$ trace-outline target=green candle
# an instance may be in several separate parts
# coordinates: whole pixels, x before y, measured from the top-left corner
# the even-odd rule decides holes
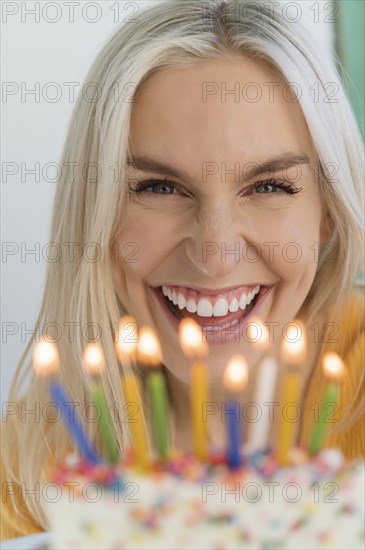
[[[100,383],[96,382],[93,385],[91,392],[92,398],[92,402],[96,404],[100,411],[99,425],[101,438],[104,452],[106,456],[111,463],[117,462],[118,458],[118,453],[113,434],[112,420],[111,419],[108,403],[103,389]]]
[[[339,356],[333,352],[327,352],[323,357],[322,368],[325,375],[329,380],[325,389],[323,399],[319,413],[319,417],[313,428],[310,439],[309,446],[309,452],[311,455],[318,453],[324,444],[327,432],[328,425],[338,405],[340,396],[340,388],[339,381],[343,378],[345,371],[345,365]]]
[[[166,384],[163,375],[160,370],[153,370],[148,374],[147,383],[152,412],[153,432],[158,454],[160,458],[166,458],[168,454],[167,427],[167,411]]]
[[[93,379],[91,389],[91,394],[92,402],[96,404],[100,412],[100,418],[98,418],[98,422],[103,449],[107,458],[111,463],[115,463],[118,459],[118,451],[116,446],[108,403],[102,385],[99,380],[101,372],[105,369],[105,359],[103,350],[99,343],[88,343],[84,351],[83,358],[83,369],[90,374]]]
[[[157,337],[153,329],[145,326],[140,329],[137,348],[138,361],[143,365],[148,368],[147,381],[147,390],[151,406],[152,418],[152,424],[155,447],[160,458],[166,458],[168,455],[167,396],[166,385],[165,380],[160,368],[162,361],[162,355],[160,345]]]
[[[309,453],[313,455],[318,453],[323,446],[325,439],[329,422],[329,418],[331,418],[334,411],[334,404],[337,405],[340,393],[338,384],[335,382],[329,382],[325,390],[323,400],[319,412],[318,421],[314,425],[311,436],[309,448]]]

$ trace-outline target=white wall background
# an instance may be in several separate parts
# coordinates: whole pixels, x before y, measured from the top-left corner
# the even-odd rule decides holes
[[[55,185],[51,180],[55,178],[55,171],[50,169],[42,177],[42,169],[48,164],[59,160],[74,101],[69,100],[69,88],[63,83],[74,82],[82,83],[94,58],[111,33],[132,14],[135,6],[140,10],[162,0],[152,0],[129,2],[125,0],[91,2],[81,0],[77,2],[37,2],[23,1],[1,2],[2,89],[1,120],[2,139],[1,224],[2,255],[1,260],[1,312],[2,334],[1,357],[1,401],[7,400],[11,379],[34,324],[41,300],[46,262],[42,256],[42,249],[48,241],[52,202]],[[332,24],[324,20],[331,15],[326,0],[314,1],[303,0],[295,2],[285,2],[289,17],[295,18],[299,5],[301,16],[325,48],[332,44]],[[51,102],[56,89],[45,86],[50,82],[56,82],[62,91],[59,100]],[[39,100],[30,94],[24,95],[24,91],[36,88],[37,82],[40,90]],[[36,167],[39,162],[40,179],[26,171]]]

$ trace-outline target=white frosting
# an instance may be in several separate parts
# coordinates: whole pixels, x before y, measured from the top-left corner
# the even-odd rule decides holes
[[[271,480],[265,480],[253,471],[233,480],[231,486],[219,468],[206,482],[194,482],[180,479],[169,474],[163,474],[159,477],[142,477],[129,470],[123,480],[125,490],[122,494],[105,491],[89,480],[81,479],[78,489],[84,490],[84,498],[75,496],[74,501],[70,503],[70,491],[63,486],[60,501],[47,504],[47,513],[54,536],[53,549],[175,549],[321,549],[364,549],[364,464],[357,461],[337,476],[333,475],[316,481],[310,466],[299,466],[295,468],[279,470]]]

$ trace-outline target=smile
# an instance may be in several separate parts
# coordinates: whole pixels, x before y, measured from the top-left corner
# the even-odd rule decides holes
[[[260,285],[258,285],[252,290],[235,289],[229,292],[220,294],[216,296],[209,294],[203,294],[192,289],[181,287],[162,286],[162,291],[165,297],[175,306],[180,310],[186,309],[188,313],[196,313],[201,317],[225,317],[230,312],[234,313],[240,310],[245,310],[251,303],[260,290]]]
[[[153,288],[154,294],[173,327],[177,332],[180,321],[186,317],[194,319],[201,327],[207,338],[208,343],[222,343],[221,333],[228,330],[223,342],[237,341],[236,331],[239,332],[251,316],[258,315],[258,308],[266,295],[273,287],[259,284],[248,285],[227,289],[218,289],[210,290],[164,284]]]

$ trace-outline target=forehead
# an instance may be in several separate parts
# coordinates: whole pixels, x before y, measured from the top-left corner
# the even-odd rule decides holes
[[[130,144],[132,149],[140,153],[147,151],[163,158],[167,156],[177,162],[189,159],[191,163],[206,161],[225,162],[256,162],[287,151],[310,152],[311,143],[307,127],[298,102],[279,72],[260,61],[244,57],[224,57],[187,66],[177,66],[161,69],[146,80],[139,90],[132,110]]]

